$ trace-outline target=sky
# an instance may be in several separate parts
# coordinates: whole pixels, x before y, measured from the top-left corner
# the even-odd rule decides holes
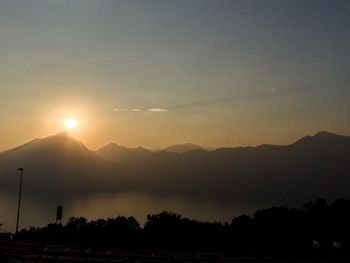
[[[35,138],[49,136],[65,130],[64,121],[68,118],[76,119],[77,127],[68,132],[92,149],[114,142],[126,146],[143,146],[154,149],[177,143],[191,142],[207,147],[256,145],[264,143],[288,144],[303,136],[325,130],[350,136],[350,48],[350,1],[294,1],[170,0],[126,1],[107,0],[1,0],[0,6],[0,151],[19,145]]]

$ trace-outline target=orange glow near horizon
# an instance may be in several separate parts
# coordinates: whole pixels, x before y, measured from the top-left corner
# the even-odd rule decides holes
[[[43,125],[40,131],[37,135],[33,135],[30,137],[44,137],[57,134],[66,131],[74,138],[82,141],[91,147],[95,147],[99,143],[94,141],[99,138],[96,135],[96,120],[97,120],[95,112],[91,109],[94,108],[90,105],[84,105],[80,103],[71,104],[64,104],[61,106],[53,108],[47,112],[43,118]]]

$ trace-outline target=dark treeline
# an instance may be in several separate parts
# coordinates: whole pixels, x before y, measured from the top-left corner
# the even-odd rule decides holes
[[[290,253],[304,253],[310,251],[324,251],[338,253],[350,250],[350,201],[343,199],[338,200],[329,205],[323,198],[303,204],[302,208],[276,207],[257,211],[251,216],[243,215],[234,218],[231,222],[221,223],[201,222],[184,218],[175,213],[165,212],[147,216],[147,220],[143,228],[133,217],[119,216],[115,218],[103,219],[88,221],[82,217],[70,218],[66,225],[50,224],[46,227],[25,229],[20,232],[19,239],[23,241],[87,245],[106,246],[125,248],[203,250],[227,250],[240,252],[257,251],[275,251]]]

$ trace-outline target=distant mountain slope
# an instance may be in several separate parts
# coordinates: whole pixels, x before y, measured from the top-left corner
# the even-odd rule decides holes
[[[11,186],[6,190],[11,190],[13,186],[17,184],[18,179],[16,175],[18,174],[17,167],[24,167],[24,172],[25,176],[24,180],[27,190],[33,193],[38,192],[49,192],[57,194],[61,194],[72,193],[76,191],[84,192],[93,190],[101,187],[100,182],[106,180],[112,174],[112,170],[117,172],[118,170],[115,164],[108,163],[94,152],[88,149],[82,142],[78,141],[71,137],[66,133],[61,133],[56,135],[41,139],[37,139],[18,147],[6,151],[0,154],[0,186]]]
[[[69,194],[77,192],[91,193],[95,191],[104,192],[133,191],[153,193],[159,195],[194,196],[198,198],[219,199],[226,202],[257,203],[286,203],[301,202],[319,197],[330,198],[350,197],[350,137],[337,135],[326,132],[320,132],[312,136],[307,136],[289,145],[284,146],[274,145],[263,145],[256,147],[223,148],[212,151],[192,150],[181,153],[162,151],[153,153],[142,148],[131,149],[113,144],[103,147],[96,152],[89,150],[80,142],[65,134],[60,134],[42,139],[38,139],[0,154],[0,187],[2,191],[10,189],[17,192],[18,178],[18,167],[25,167],[25,181],[27,193],[35,194],[39,192]]]
[[[148,157],[148,156],[152,155],[152,152],[145,149],[141,147],[135,148],[129,148],[112,143],[100,148],[96,151],[101,157],[102,157],[107,160],[119,163],[126,163],[138,161]]]
[[[270,202],[277,201],[282,202],[286,201],[293,202],[309,200],[320,196],[332,199],[350,195],[350,137],[321,132],[313,136],[305,137],[295,143],[286,146],[270,145],[263,145],[256,147],[222,148],[214,151],[193,151],[182,154],[158,153],[145,162],[141,162],[130,168],[134,176],[138,178],[138,183],[153,190],[162,190],[167,193],[200,196],[245,202]],[[147,177],[147,183],[139,181]]]
[[[183,153],[192,151],[197,150],[202,150],[203,148],[197,145],[191,143],[188,143],[184,144],[178,144],[167,147],[162,150],[166,152],[179,153]]]

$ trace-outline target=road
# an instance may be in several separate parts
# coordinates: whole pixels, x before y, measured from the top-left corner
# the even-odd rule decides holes
[[[224,253],[212,252],[176,252],[162,251],[140,250],[131,251],[129,250],[105,248],[74,246],[40,244],[8,242],[0,242],[0,262],[3,263],[47,263],[51,262],[60,263],[98,262],[123,263],[197,263],[201,262],[206,263],[252,263],[267,262],[282,263],[286,262],[291,263],[307,263],[314,262],[323,263],[336,262],[334,263],[350,262],[350,256],[336,256],[322,257],[318,256],[302,257],[282,257],[253,254]]]

